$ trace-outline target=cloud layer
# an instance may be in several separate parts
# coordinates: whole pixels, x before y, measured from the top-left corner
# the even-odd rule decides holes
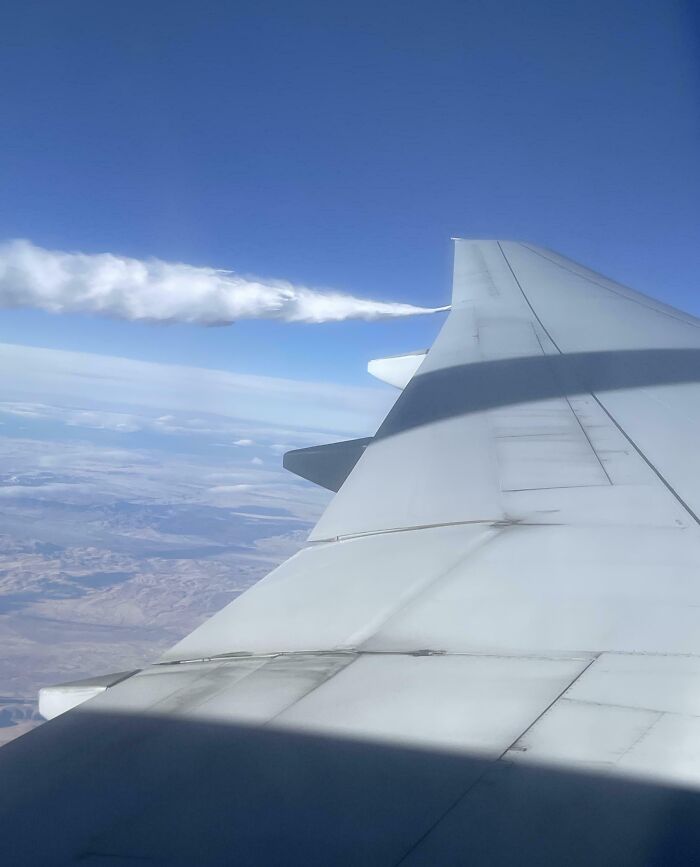
[[[373,433],[396,399],[396,391],[370,385],[366,387],[297,380],[135,360],[109,356],[0,343],[0,368],[12,373],[0,380],[0,414],[7,413],[18,421],[52,420],[66,425],[125,433],[147,430],[176,435],[212,435],[243,452],[261,438],[257,435],[264,427],[270,443],[290,443],[291,430],[312,432],[310,445],[321,441],[325,430],[331,440]]]
[[[11,240],[0,244],[0,307],[32,307],[55,313],[93,313],[129,320],[195,323],[205,325],[229,324],[243,318],[271,318],[294,322],[324,322],[358,318],[367,320],[434,312],[431,308],[363,299],[336,292],[315,290],[283,281],[243,277],[231,272],[153,259],[144,261],[110,254],[69,253],[44,249],[26,240]]]

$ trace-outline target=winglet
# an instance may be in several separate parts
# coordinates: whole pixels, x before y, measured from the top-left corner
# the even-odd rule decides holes
[[[391,357],[375,359],[368,362],[367,370],[374,377],[400,389],[404,388],[415,374],[427,354],[428,350],[419,350],[413,352]]]

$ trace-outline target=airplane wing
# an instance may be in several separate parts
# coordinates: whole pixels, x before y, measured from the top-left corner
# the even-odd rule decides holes
[[[691,863],[700,847],[700,321],[613,282],[549,251],[515,242],[456,240],[452,310],[431,350],[412,361],[412,376],[373,439],[339,447],[344,468],[339,482],[326,449],[318,473],[304,460],[304,473],[340,487],[305,548],[139,673],[66,689],[65,706],[78,706],[0,750],[0,843],[7,864],[154,865],[234,865],[651,864]]]

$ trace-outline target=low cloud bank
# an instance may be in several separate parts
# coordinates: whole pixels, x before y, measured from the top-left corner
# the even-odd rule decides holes
[[[440,309],[363,299],[332,291],[310,289],[283,281],[243,277],[231,272],[153,259],[141,260],[109,254],[88,254],[47,250],[24,240],[0,242],[0,307],[35,307],[54,313],[91,313],[135,321],[180,322],[213,325],[229,324],[243,318],[270,318],[293,322],[318,323],[356,318],[368,320],[435,312]]]

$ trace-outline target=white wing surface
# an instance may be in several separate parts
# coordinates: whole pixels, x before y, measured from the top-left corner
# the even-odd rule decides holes
[[[301,551],[170,650],[157,664],[113,686],[0,751],[3,808],[0,828],[14,864],[148,865],[175,864],[687,864],[700,845],[700,321],[620,286],[549,251],[514,242],[457,240],[452,309],[436,341],[357,462]]]

